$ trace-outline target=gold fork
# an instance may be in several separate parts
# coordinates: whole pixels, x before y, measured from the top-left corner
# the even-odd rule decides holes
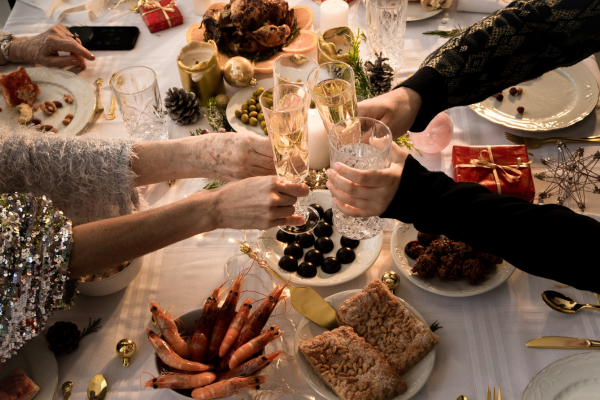
[[[544,143],[553,142],[560,140],[564,142],[579,143],[596,143],[600,142],[600,135],[596,136],[592,136],[584,138],[557,137],[544,139],[525,137],[520,136],[505,132],[505,137],[510,141],[516,144],[522,145],[526,145],[528,149],[535,149],[539,147]]]
[[[101,101],[101,94],[102,90],[103,80],[102,78],[98,78],[95,82],[95,83],[97,87],[96,104],[95,113],[99,114],[104,112],[104,108]]]
[[[112,91],[112,96],[111,103],[107,117],[106,116],[107,120],[113,120],[116,118],[115,113],[116,105],[115,103],[116,99],[115,94],[113,89]],[[109,87],[112,82],[113,79],[116,74],[116,73],[117,72],[113,73],[109,81]],[[111,88],[112,90],[112,85]]]
[[[492,400],[491,393],[489,386],[488,385],[487,392],[487,400]],[[502,388],[498,387],[498,396],[497,400],[501,400],[501,389]],[[493,392],[493,400],[496,400],[496,388],[494,385]]]

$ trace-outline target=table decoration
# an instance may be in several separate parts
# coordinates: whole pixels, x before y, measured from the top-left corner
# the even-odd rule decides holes
[[[88,386],[87,392],[87,396],[89,400],[104,400],[108,391],[108,384],[105,378],[100,374],[96,374],[91,380]]]
[[[366,20],[367,30],[366,35],[369,48],[376,54],[381,53],[390,60],[390,64],[397,69],[402,65],[403,59],[404,41],[406,26],[408,0],[366,0]],[[374,59],[373,53],[369,53],[369,58]]]
[[[178,125],[185,125],[196,122],[201,117],[200,105],[199,101],[196,97],[195,93],[189,92],[182,88],[177,88],[176,87],[168,89],[165,100],[165,107],[170,118]]]
[[[531,201],[535,198],[535,191],[530,166],[534,159],[529,159],[530,154],[525,146],[454,146],[452,151],[453,173],[453,179],[457,182],[477,182],[495,193],[511,195]]]
[[[228,84],[236,88],[243,88],[249,86],[256,86],[256,79],[254,79],[254,68],[251,61],[246,58],[237,55],[226,62],[223,68],[223,77]]]
[[[349,62],[349,52],[354,42],[354,36],[349,27],[337,27],[326,30],[319,36],[318,45],[318,60],[319,64],[334,61]]]
[[[46,337],[50,350],[56,355],[61,355],[66,353],[70,353],[78,348],[80,340],[87,335],[98,331],[102,318],[92,321],[89,317],[89,323],[87,327],[80,331],[75,323],[64,321],[59,321],[53,324],[47,331]]]
[[[349,6],[344,0],[329,0],[324,2],[320,6],[320,30],[324,32],[332,28],[343,27],[348,26],[348,22]]]
[[[126,338],[119,341],[116,346],[116,352],[118,357],[122,359],[123,367],[129,367],[131,359],[136,352],[136,345],[134,341]]]
[[[74,386],[73,382],[69,381],[65,381],[61,387],[62,394],[63,396],[63,400],[69,400],[70,397],[72,393],[73,386]]]
[[[310,190],[313,191],[321,189],[322,190],[328,190],[325,185],[326,185],[327,181],[326,169],[318,170],[310,169],[304,181],[304,183],[308,185]]]
[[[433,35],[438,36],[444,38],[451,38],[458,35],[464,31],[464,29],[459,25],[458,24],[458,29],[455,25],[454,29],[448,30],[439,30],[429,31],[423,32],[423,35]]]
[[[547,182],[551,184],[537,196],[539,200],[545,200],[556,194],[558,204],[563,206],[568,199],[572,199],[580,210],[584,211],[586,207],[585,193],[600,194],[600,174],[594,171],[600,160],[600,150],[590,156],[584,157],[584,147],[578,147],[575,152],[571,152],[563,141],[557,141],[558,155],[556,162],[549,158],[542,158],[541,162],[548,170],[534,174],[534,178]]]
[[[399,286],[401,281],[400,277],[396,272],[392,271],[386,271],[382,276],[381,280],[392,293],[394,295],[395,291]]]
[[[183,17],[176,4],[175,5],[176,0],[145,0],[143,4],[139,6],[139,11],[150,32],[153,33],[183,24]]]
[[[223,81],[221,69],[218,60],[218,52],[216,44],[210,40],[207,42],[200,42],[194,41],[182,48],[177,58],[177,64],[182,85],[185,90],[189,92],[194,92],[201,105],[205,103],[210,98],[225,93],[225,87]]]

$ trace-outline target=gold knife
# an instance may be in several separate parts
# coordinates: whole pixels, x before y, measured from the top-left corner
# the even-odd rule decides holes
[[[600,341],[585,339],[554,336],[549,336],[547,337],[542,337],[531,340],[526,344],[527,347],[536,348],[559,349],[600,349]]]
[[[283,284],[288,284],[287,287],[290,292],[291,302],[294,308],[304,316],[313,322],[322,327],[329,330],[339,327],[336,317],[336,311],[317,293],[312,288],[304,287],[295,287],[290,285],[272,269],[268,265],[265,261],[258,256],[256,252],[251,249],[248,244],[242,244],[240,250],[249,257],[257,261],[260,267],[264,269]]]
[[[488,385],[487,392],[487,399],[485,400],[492,400],[491,397],[491,392],[489,387]]]

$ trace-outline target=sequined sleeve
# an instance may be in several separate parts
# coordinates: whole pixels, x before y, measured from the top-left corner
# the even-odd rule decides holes
[[[487,17],[468,28],[429,55],[415,74],[400,85],[415,89],[421,96],[424,103],[411,131],[421,131],[436,114],[448,108],[476,103],[508,87],[537,77],[558,67],[573,65],[600,50],[600,0],[531,0],[512,2],[505,8]]]
[[[62,309],[68,306],[65,296],[69,258],[72,245],[72,236],[71,221],[55,208],[51,200],[44,196],[38,197],[28,194],[11,193],[0,195],[1,238],[3,245],[0,251],[0,365],[14,354],[28,341],[37,335],[43,327],[47,319],[54,310]]]

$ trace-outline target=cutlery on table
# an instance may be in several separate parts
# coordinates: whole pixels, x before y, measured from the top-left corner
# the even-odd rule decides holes
[[[540,337],[527,342],[526,346],[532,348],[561,349],[577,349],[600,350],[600,341],[596,341],[587,339],[553,336],[549,336],[545,337]]]
[[[93,377],[88,386],[87,392],[87,396],[89,400],[104,400],[108,389],[108,385],[104,377],[100,374]]]
[[[63,400],[69,400],[70,397],[72,393],[72,389],[74,384],[70,381],[65,381],[61,387],[62,390]]]
[[[544,291],[542,294],[542,298],[545,303],[551,308],[556,311],[568,314],[573,314],[581,310],[588,309],[600,311],[600,306],[596,305],[588,304],[579,304],[569,297],[561,293],[554,291]]]
[[[544,143],[553,142],[560,140],[564,142],[581,143],[600,143],[600,135],[596,136],[592,136],[583,138],[559,137],[549,138],[544,139],[536,138],[524,137],[505,132],[505,137],[510,141],[516,144],[522,145],[526,145],[528,149],[535,149],[539,147]]]
[[[98,78],[95,82],[95,83],[97,87],[96,104],[95,113],[99,114],[100,113],[104,112],[104,108],[101,101],[101,94],[102,90],[103,80],[102,78]]]
[[[463,395],[459,395],[461,396],[458,396],[456,400],[467,400],[469,399],[465,396]]]
[[[486,400],[492,400],[491,393],[489,386],[488,385],[487,391],[487,395]],[[502,388],[498,387],[498,396],[497,400],[501,400],[501,389]],[[494,385],[493,392],[493,400],[496,400],[496,388]]]
[[[110,108],[109,107],[109,112],[107,116],[107,120],[114,120],[116,116],[115,115],[116,103],[115,105],[116,99],[116,97],[113,90]],[[109,86],[112,81],[114,77],[116,73],[117,72],[113,73],[109,81]]]
[[[260,258],[256,252],[252,250],[248,244],[245,243],[241,245],[240,250],[249,257],[255,260],[260,266],[283,284],[289,289],[291,302],[294,308],[304,316],[313,322],[324,328],[330,330],[339,327],[336,317],[336,311],[317,293],[312,288],[306,287],[295,287],[288,284],[288,282],[281,277],[273,270],[269,266],[264,260]]]

